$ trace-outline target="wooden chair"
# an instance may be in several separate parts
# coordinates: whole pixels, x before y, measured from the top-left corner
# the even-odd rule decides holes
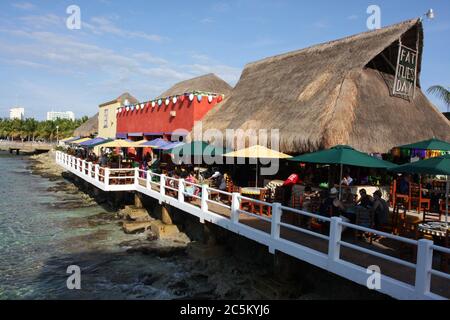
[[[254,202],[246,199],[241,199],[240,208],[240,210],[245,210],[251,212],[255,211],[253,210]],[[242,196],[242,189],[243,188],[239,187],[239,191],[238,191]]]
[[[262,215],[264,214],[268,216],[271,216],[271,206],[265,205],[263,205],[259,203],[254,203],[253,206],[253,210],[260,215]],[[269,190],[265,189],[262,189],[258,200],[261,201],[267,202],[267,198]]]

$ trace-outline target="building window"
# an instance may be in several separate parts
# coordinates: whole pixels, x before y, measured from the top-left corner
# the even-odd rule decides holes
[[[108,128],[108,111],[110,110],[106,109],[104,111],[104,122],[103,126],[104,128]]]

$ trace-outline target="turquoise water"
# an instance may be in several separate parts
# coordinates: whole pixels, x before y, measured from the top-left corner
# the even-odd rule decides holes
[[[76,200],[78,195],[67,195],[46,191],[56,183],[31,174],[27,167],[30,163],[25,159],[0,154],[0,170],[2,174],[0,180],[0,299],[99,299],[110,298],[125,299],[156,298],[173,298],[177,296],[166,289],[167,275],[183,275],[183,258],[170,258],[165,259],[139,254],[126,254],[126,247],[118,245],[122,241],[127,241],[141,237],[125,235],[115,221],[104,221],[100,223],[90,223],[89,218],[105,213],[105,209],[97,205],[86,208],[62,209],[57,207],[69,199]],[[69,265],[78,265],[81,269],[81,290],[67,290],[66,280],[69,276],[66,272]],[[143,284],[142,279],[150,275],[158,279],[153,285]]]

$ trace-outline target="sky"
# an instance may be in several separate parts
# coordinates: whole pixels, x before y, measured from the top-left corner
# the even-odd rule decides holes
[[[236,84],[245,65],[253,61],[361,32],[367,31],[368,6],[374,4],[380,6],[382,27],[421,16],[431,7],[435,13],[435,20],[424,20],[425,38],[421,83],[423,90],[434,84],[450,86],[450,1],[434,0],[374,0],[370,1],[358,0],[334,1],[272,0],[150,0],[82,0],[60,1],[56,0],[22,1],[0,0],[0,117],[8,117],[9,108],[18,105],[25,108],[25,116],[44,120],[47,111],[74,111],[77,117],[95,115],[99,104],[112,100],[127,91],[141,101],[151,100],[177,82],[207,73],[213,72],[231,84]],[[81,29],[70,30],[65,24],[70,15],[66,11],[70,5],[78,5],[81,15]],[[444,112],[445,107],[437,98],[430,97],[431,101]]]

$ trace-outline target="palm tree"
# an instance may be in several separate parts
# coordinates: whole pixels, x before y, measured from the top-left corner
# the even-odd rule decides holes
[[[430,94],[432,94],[436,96],[442,100],[447,107],[447,112],[449,112],[450,108],[450,90],[449,92],[450,86],[449,88],[445,88],[445,87],[438,85],[436,85],[431,87],[426,91]]]

